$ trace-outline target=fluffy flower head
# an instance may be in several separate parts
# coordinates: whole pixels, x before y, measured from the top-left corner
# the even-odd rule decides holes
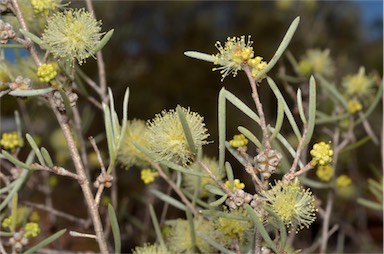
[[[146,166],[148,164],[149,158],[138,149],[136,148],[135,143],[139,144],[145,147],[148,147],[148,142],[144,137],[144,133],[148,130],[144,120],[133,119],[128,121],[126,131],[121,145],[119,149],[118,156],[117,158],[121,164],[128,168],[134,165],[142,166]]]
[[[342,85],[345,89],[347,95],[349,96],[358,95],[356,96],[361,96],[369,94],[374,81],[373,80],[372,78],[368,77],[365,73],[365,68],[361,66],[358,72],[358,73],[353,75],[349,75],[343,78]]]
[[[359,100],[355,99],[352,99],[348,101],[348,103],[347,108],[349,113],[353,114],[358,112],[362,110],[363,106]]]
[[[146,134],[146,138],[149,144],[149,148],[158,156],[158,160],[168,160],[185,165],[192,160],[194,155],[191,150],[188,144],[187,139],[177,112],[176,110],[169,110],[168,112],[164,110],[161,114],[157,114],[153,120],[148,122],[148,130]],[[185,116],[187,122],[196,148],[197,148],[207,143],[206,139],[209,135],[202,118],[198,113],[192,112],[189,109],[181,108]]]
[[[251,69],[252,75],[256,74],[267,66],[266,62],[262,61],[261,57],[254,58],[254,51],[252,46],[253,42],[250,40],[250,36],[246,39],[244,35],[240,37],[228,37],[223,48],[221,42],[216,42],[215,47],[219,50],[218,54],[214,55],[215,59],[215,64],[222,66],[212,70],[219,70],[222,75],[222,82],[225,77],[232,73],[234,78],[236,76],[238,71],[242,69],[242,65],[249,64]]]
[[[313,149],[309,152],[312,156],[312,162],[315,164],[324,165],[329,163],[332,162],[332,157],[334,153],[332,149],[331,148],[330,144],[328,144],[324,142],[320,142],[313,145]]]
[[[70,61],[77,59],[78,63],[81,64],[89,57],[94,55],[94,50],[99,43],[102,35],[101,30],[101,22],[96,20],[91,14],[83,9],[74,10],[70,9],[63,12],[55,13],[49,21],[43,34],[42,39],[45,46],[55,57],[64,59]]]
[[[331,50],[327,49],[323,50],[317,49],[311,49],[307,51],[305,55],[302,59],[298,64],[298,71],[301,75],[308,76],[312,74],[313,72],[324,75],[324,76],[328,77],[332,76],[335,70],[334,64],[332,60],[329,55]]]
[[[297,230],[307,227],[316,219],[316,214],[315,199],[310,190],[308,189],[304,190],[301,186],[297,177],[293,182],[286,182],[278,181],[275,186],[268,190],[262,192],[262,196],[265,198],[267,206],[271,208],[280,218],[289,229],[293,227],[297,226]]]
[[[183,184],[186,189],[192,193],[196,190],[199,190],[199,196],[202,197],[206,197],[210,194],[209,193],[205,188],[206,184],[216,185],[216,184],[212,178],[208,176],[208,175],[205,170],[201,168],[201,167],[198,163],[194,163],[189,166],[192,170],[197,172],[206,174],[206,176],[198,176],[190,174],[185,174],[183,180]],[[202,161],[211,171],[217,178],[221,180],[224,176],[224,172],[220,171],[218,161],[214,159],[207,157],[203,156]]]
[[[161,246],[162,245],[152,244],[143,244],[145,245],[141,247],[137,247],[133,250],[132,251],[133,254],[168,254],[170,253],[166,248]]]

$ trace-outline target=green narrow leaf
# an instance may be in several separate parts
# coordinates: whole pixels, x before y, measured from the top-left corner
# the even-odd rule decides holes
[[[26,136],[26,138],[31,147],[35,153],[37,157],[39,162],[41,163],[39,164],[46,166],[46,164],[40,151],[37,145],[31,135],[27,133]]]
[[[224,87],[220,90],[219,94],[218,103],[218,123],[219,143],[219,168],[222,173],[224,169],[225,155],[225,151],[226,131],[226,106],[225,89]]]
[[[246,160],[243,158],[237,150],[238,149],[233,148],[229,143],[230,142],[225,142],[225,145],[227,149],[241,164],[245,167],[247,164]]]
[[[41,47],[43,47],[43,43],[41,39],[37,36],[30,32],[22,29],[19,29],[20,32],[26,37],[30,39],[35,43]]]
[[[117,114],[115,110],[115,106],[113,94],[111,89],[108,87],[109,100],[110,104],[110,112],[112,128],[112,132],[114,137],[113,143],[116,144],[116,142],[115,142],[117,137],[120,132],[120,126]]]
[[[361,123],[365,120],[363,119],[367,119],[374,110],[375,108],[381,100],[381,98],[383,95],[383,85],[380,85],[375,97],[370,105],[370,106],[360,119],[356,121],[356,125]]]
[[[350,116],[350,114],[348,113],[338,115],[330,116],[326,115],[322,113],[317,110],[316,112],[317,118],[315,122],[315,124],[325,124],[339,121],[343,119],[349,118]]]
[[[228,196],[226,193],[225,195],[215,201],[214,201],[210,203],[209,202],[209,206],[214,207],[216,207],[224,203],[228,197]]]
[[[316,77],[320,82],[321,87],[325,88],[329,93],[329,95],[332,95],[336,100],[342,104],[344,108],[347,108],[348,103],[341,93],[336,89],[334,84],[329,83],[322,75],[318,74],[317,73]]]
[[[16,227],[17,217],[17,213],[18,197],[18,193],[15,193],[12,198],[11,213],[11,228],[10,228],[12,232],[15,231]]]
[[[187,208],[186,211],[186,215],[189,225],[189,231],[191,238],[192,250],[191,248],[192,253],[194,253],[196,249],[196,240],[195,227],[193,217],[191,212],[189,208]]]
[[[365,136],[365,137],[345,147],[340,151],[340,153],[344,153],[357,148],[361,146],[370,140],[371,140],[371,137],[369,136]]]
[[[268,63],[268,64],[265,69],[258,73],[256,77],[255,78],[256,81],[260,80],[260,78],[264,76],[267,72],[271,70],[277,62],[285,50],[288,46],[297,28],[300,21],[300,17],[296,17],[288,29],[282,41],[279,46],[274,55]]]
[[[229,182],[230,190],[233,190],[234,186],[234,177],[232,168],[230,163],[229,162],[225,162],[225,166],[227,178]]]
[[[274,129],[274,130],[271,136],[271,140],[275,139],[278,133],[280,132],[282,125],[284,117],[284,102],[280,99],[282,98],[277,98],[278,105],[277,110],[277,114],[276,123]]]
[[[253,209],[250,205],[246,204],[245,207],[245,208],[247,212],[250,216],[256,227],[259,233],[260,233],[264,240],[267,244],[275,253],[279,253],[275,244],[270,237],[268,233],[262,223]]]
[[[22,126],[20,116],[18,111],[16,109],[14,112],[15,119],[17,130],[18,135],[21,137],[23,136],[22,133]]]
[[[24,90],[14,90],[9,93],[9,95],[15,96],[22,97],[36,96],[46,94],[53,91],[55,89],[51,88],[42,88],[44,89],[40,89]]]
[[[161,231],[160,225],[157,218],[152,204],[149,204],[149,210],[153,225],[155,229],[155,234],[156,232],[157,239],[162,247],[165,248],[166,248],[165,242],[162,234]]]
[[[277,86],[273,80],[269,77],[267,77],[267,81],[270,87],[274,93],[276,97],[277,98],[281,98],[279,99],[283,102],[284,110],[284,111],[293,130],[295,134],[300,141],[301,137],[301,133],[296,122],[290,109],[286,102]]]
[[[212,193],[216,195],[223,196],[225,195],[224,191],[220,188],[214,185],[210,184],[206,184],[204,187],[205,189],[211,193]]]
[[[303,142],[303,145],[307,145],[310,141],[312,137],[315,126],[316,110],[316,82],[313,76],[312,77],[311,75],[309,85],[310,83],[309,94],[309,107],[307,133],[305,138]]]
[[[120,231],[117,219],[116,214],[112,205],[110,204],[108,204],[108,215],[111,225],[112,232],[114,240],[115,253],[121,253],[121,240]]]
[[[302,95],[300,87],[297,91],[297,103],[300,117],[304,125],[308,124],[307,123],[306,117],[304,111],[302,99]]]
[[[185,137],[186,137],[189,147],[192,153],[195,154],[197,153],[196,149],[190,129],[186,118],[184,113],[182,109],[179,105],[177,105],[176,110],[177,113],[183,129]]]
[[[267,207],[265,208],[268,212],[268,213],[272,215],[275,219],[278,225],[280,234],[279,246],[280,252],[278,253],[282,253],[285,249],[285,248],[287,241],[287,234],[286,227],[283,222],[280,218],[274,211]]]
[[[124,138],[126,132],[128,117],[128,110],[129,92],[129,87],[127,87],[127,88],[124,95],[123,104],[123,113],[122,126],[120,132],[119,139],[117,147],[119,149]]]
[[[256,145],[258,148],[262,148],[262,144],[253,133],[244,127],[242,126],[238,126],[238,128],[239,132],[243,134],[246,138]]]
[[[94,47],[93,54],[94,54],[101,50],[106,44],[109,41],[113,34],[114,30],[115,29],[112,29],[108,31],[103,37],[95,48]]]
[[[235,254],[235,252],[233,252],[227,249],[222,245],[218,243],[213,240],[208,236],[202,233],[197,233],[199,237],[208,243],[216,249],[220,251],[220,253],[231,254]]]
[[[184,52],[184,55],[189,57],[205,61],[214,63],[216,60],[214,56],[208,54],[195,51],[188,51]]]
[[[28,165],[21,161],[17,159],[7,152],[8,151],[2,150],[2,155],[9,161],[15,165],[21,168],[22,168],[30,170],[31,169],[30,165]]]
[[[383,205],[375,202],[372,202],[372,201],[360,198],[358,198],[357,201],[357,203],[361,205],[369,208],[374,210],[383,211]]]
[[[109,153],[110,163],[113,163],[115,160],[115,151],[116,153],[114,140],[112,126],[112,121],[110,113],[109,107],[103,103],[104,119],[106,133],[107,137],[108,149]]]
[[[150,189],[150,192],[156,196],[156,197],[169,204],[183,211],[187,210],[186,209],[186,206],[182,203],[174,198],[159,191],[155,189]]]
[[[41,149],[41,153],[43,157],[45,162],[46,162],[49,167],[53,167],[54,165],[50,155],[49,154],[49,153],[46,148],[42,147]]]
[[[25,251],[23,254],[31,254],[35,253],[40,249],[54,241],[63,235],[66,231],[66,229],[62,229],[39,243],[31,248]]]
[[[303,176],[300,176],[299,178],[301,183],[306,186],[313,188],[320,189],[324,189],[329,188],[331,187],[331,183],[326,183],[313,180],[310,179]]]

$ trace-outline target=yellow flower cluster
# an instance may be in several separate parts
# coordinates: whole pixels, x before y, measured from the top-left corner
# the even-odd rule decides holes
[[[332,149],[331,148],[330,144],[328,144],[324,142],[320,142],[313,145],[313,149],[309,152],[312,156],[312,162],[315,166],[317,164],[321,165],[325,165],[331,162],[332,162],[332,157],[334,153]]]
[[[238,134],[240,135],[234,135],[233,139],[229,141],[229,144],[234,147],[243,147],[247,145],[248,143],[248,139],[242,134]]]
[[[353,114],[362,110],[363,107],[360,101],[356,99],[352,99],[348,101],[348,103],[347,108],[349,113]]]
[[[234,179],[234,186],[233,191],[237,189],[243,189],[245,188],[245,184],[239,181],[241,180],[237,179]],[[228,189],[230,188],[230,184],[228,180],[227,182],[226,180],[225,185]]]
[[[222,75],[222,82],[225,77],[232,73],[234,78],[236,76],[238,71],[242,69],[242,66],[248,64],[254,77],[262,70],[268,65],[260,56],[254,57],[254,52],[251,46],[254,41],[250,41],[250,35],[246,41],[245,36],[239,37],[228,37],[223,47],[220,42],[216,42],[215,47],[219,50],[218,54],[214,55],[216,65],[221,65],[221,67],[215,68],[212,70],[219,70]]]
[[[31,223],[27,223],[24,227],[24,236],[27,238],[35,237],[39,235],[40,232],[40,228],[38,224],[33,222],[29,222]]]
[[[350,177],[346,175],[341,175],[336,179],[336,183],[337,187],[346,187],[351,185],[352,183],[352,181]]]
[[[56,10],[59,6],[60,1],[56,0],[32,0],[31,2],[33,10],[36,14],[41,14],[46,16],[48,15],[50,11],[52,11]]]
[[[19,134],[15,131],[14,132],[4,133],[3,132],[2,137],[0,141],[0,145],[5,149],[12,151],[14,151],[16,148],[24,146],[23,145],[23,141]]]
[[[142,169],[141,172],[141,178],[145,184],[148,184],[154,181],[155,179],[159,174],[158,172],[152,171],[152,170],[148,168],[149,169]]]
[[[43,82],[48,82],[55,78],[57,74],[57,72],[55,66],[52,64],[43,64],[38,68],[37,73],[37,75],[40,81]]]
[[[331,179],[334,174],[334,170],[332,166],[328,165],[319,165],[316,172],[317,177],[322,180],[322,181],[327,182]]]
[[[251,230],[252,226],[252,224],[245,220],[241,220],[237,219],[229,218],[223,216],[218,218],[216,222],[218,230],[224,234],[224,236],[228,237],[231,239],[235,238],[239,238],[240,239],[244,237],[244,233],[247,231]],[[227,213],[236,216],[244,216],[244,218],[247,214],[245,210],[243,209],[236,209],[231,211]]]

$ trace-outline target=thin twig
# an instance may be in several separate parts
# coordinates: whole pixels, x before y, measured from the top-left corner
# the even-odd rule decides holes
[[[251,86],[252,92],[252,97],[254,100],[256,107],[260,120],[260,126],[262,130],[263,136],[263,141],[265,145],[265,150],[270,150],[271,148],[271,143],[269,135],[265,117],[262,104],[259,97],[256,83],[253,77],[250,69],[248,65],[243,65],[243,69],[247,76]]]
[[[32,168],[37,170],[41,170],[45,171],[52,172],[58,175],[70,177],[74,179],[78,180],[80,179],[78,175],[73,173],[69,171],[64,168],[56,166],[50,167],[45,166],[37,163],[32,163]]]
[[[186,205],[191,209],[192,213],[196,216],[199,214],[195,207],[194,207],[184,194],[185,193],[182,193],[175,183],[165,174],[160,165],[156,163],[152,163],[152,166],[158,171],[160,176],[167,182]]]
[[[74,237],[79,237],[88,238],[97,239],[96,235],[83,233],[78,232],[74,231],[69,231],[69,235],[73,236]]]
[[[334,196],[334,194],[332,190],[331,189],[328,193],[327,198],[327,203],[324,215],[322,229],[321,237],[320,252],[322,254],[326,253],[326,251],[329,235],[329,227],[331,214],[333,206]]]
[[[233,196],[233,194],[230,189],[227,188],[223,182],[217,179],[217,178],[208,167],[208,166],[203,163],[203,162],[199,160],[195,161],[206,171],[211,178],[217,185],[221,187],[221,188],[229,197]]]
[[[72,222],[74,222],[81,225],[86,228],[87,228],[90,226],[90,222],[91,222],[88,218],[87,220],[79,218],[78,218],[74,216],[55,209],[51,207],[47,207],[46,205],[34,203],[29,201],[23,201],[23,203],[34,208],[41,210],[46,211],[50,214],[52,214],[58,217],[60,217]]]

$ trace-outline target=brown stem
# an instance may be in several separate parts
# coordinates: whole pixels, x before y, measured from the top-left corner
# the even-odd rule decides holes
[[[256,107],[260,120],[260,125],[262,130],[263,136],[263,141],[265,145],[265,150],[270,150],[271,148],[271,143],[269,135],[265,117],[262,104],[260,100],[258,92],[256,83],[253,77],[250,69],[248,65],[243,65],[243,69],[247,76],[251,86],[252,92],[252,97],[255,103]]]
[[[208,174],[217,185],[221,187],[222,190],[226,192],[227,195],[231,197],[233,195],[230,189],[229,189],[224,185],[222,181],[218,180],[214,174],[212,172],[202,161],[198,160],[197,161],[197,162]]]
[[[79,178],[78,182],[82,190],[85,201],[92,219],[97,241],[99,246],[100,252],[104,254],[108,253],[107,243],[105,238],[101,221],[100,215],[98,211],[98,207],[95,201],[90,187],[89,182],[86,176],[86,172],[82,163],[81,158],[69,125],[68,125],[66,117],[59,112],[56,108],[54,102],[52,98],[50,98],[50,104],[62,130],[67,143],[68,148],[75,166],[76,171]]]

